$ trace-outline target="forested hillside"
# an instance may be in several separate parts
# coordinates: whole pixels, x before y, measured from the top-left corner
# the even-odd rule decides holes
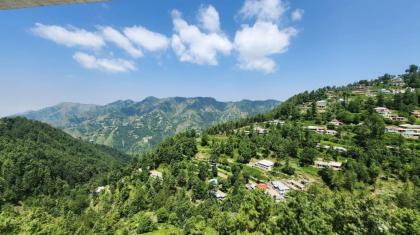
[[[267,112],[280,103],[274,100],[260,101],[253,101],[245,100],[237,102],[219,102],[212,98],[199,97],[195,98],[184,98],[180,97],[161,99],[149,97],[138,103],[130,100],[119,101],[102,106],[71,103],[64,103],[37,111],[21,114],[30,119],[41,121],[62,129],[73,136],[81,138],[88,141],[113,147],[121,151],[132,153],[138,153],[156,146],[164,138],[189,129],[201,130],[214,124]]]
[[[372,81],[362,81],[342,87],[329,87],[296,95],[266,114],[213,126],[200,133],[193,130],[180,133],[161,142],[153,151],[143,154],[126,168],[117,180],[104,181],[100,188],[93,185],[84,198],[58,197],[37,196],[37,201],[27,199],[20,203],[10,200],[5,202],[0,213],[0,233],[11,234],[21,233],[36,234],[220,234],[420,234],[420,140],[420,121],[419,112],[420,72],[414,64],[401,76],[385,75]],[[66,211],[67,206],[77,202],[79,210]]]
[[[5,118],[0,120],[0,203],[17,203],[21,200],[35,195],[58,196],[64,196],[70,189],[81,186],[94,180],[98,183],[108,182],[107,178],[112,171],[116,171],[129,162],[130,157],[105,146],[99,146],[88,144],[74,138],[58,129],[53,128],[48,125],[35,121],[30,121],[24,118]]]

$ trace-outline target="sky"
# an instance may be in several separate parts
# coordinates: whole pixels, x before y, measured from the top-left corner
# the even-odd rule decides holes
[[[420,33],[418,29],[420,4],[419,0],[341,0],[234,0],[197,1],[187,0],[161,0],[147,1],[125,0],[112,0],[105,3],[76,4],[0,11],[0,117],[54,105],[63,102],[76,102],[94,104],[104,104],[119,100],[131,99],[137,101],[149,96],[162,97],[188,97],[205,96],[224,101],[277,99],[284,100],[297,93],[330,85],[342,85],[362,79],[373,79],[385,73],[400,74],[411,64],[420,64]]]

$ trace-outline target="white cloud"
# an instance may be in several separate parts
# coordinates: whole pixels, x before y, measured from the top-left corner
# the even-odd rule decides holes
[[[164,35],[159,33],[153,32],[141,26],[132,26],[134,27],[129,27],[124,29],[124,33],[132,42],[145,49],[151,51],[155,51],[164,50],[168,47],[169,43],[169,39]]]
[[[95,33],[90,32],[83,29],[79,29],[74,27],[69,27],[65,28],[60,26],[52,25],[44,25],[37,22],[31,30],[32,32],[41,37],[52,41],[59,44],[69,47],[74,47],[78,46],[92,49],[97,50],[101,48],[105,45],[103,38],[99,35]]]
[[[134,62],[122,59],[106,59],[96,58],[95,56],[91,55],[82,52],[78,52],[73,55],[74,59],[81,65],[85,68],[90,69],[94,69],[108,72],[113,73],[118,73],[132,71],[136,70],[136,68],[134,64]]]
[[[128,53],[133,57],[138,58],[142,56],[143,56],[143,54],[141,50],[133,46],[129,39],[128,39],[122,34],[118,31],[111,27],[107,26],[105,27],[99,27],[99,29],[104,39],[113,43],[116,45],[120,48],[124,50]]]
[[[180,12],[176,10],[172,10],[172,18],[174,26],[174,33],[172,37],[172,47],[181,62],[182,61],[199,64],[218,65],[217,57],[218,53],[229,55],[233,47],[232,44],[226,36],[221,32],[216,32],[212,31],[207,33],[202,32],[198,26],[188,24],[182,17]],[[201,24],[205,24],[206,29],[210,31],[215,29],[214,22],[209,23],[211,21]],[[202,16],[208,16],[207,12],[202,14]]]
[[[281,0],[246,0],[243,6],[239,12],[243,17],[251,19],[255,18],[259,21],[269,21],[273,22],[278,21],[287,9],[286,4]]]
[[[291,15],[291,19],[294,21],[299,21],[303,18],[304,10],[300,9],[297,9],[293,11]]]
[[[236,32],[234,43],[235,43],[235,48],[239,54],[239,65],[241,69],[250,70],[258,70],[269,74],[275,70],[276,64],[274,60],[269,57],[271,55],[283,53],[287,50],[290,44],[291,38],[297,34],[297,30],[291,27],[280,30],[276,24],[269,22],[263,22],[257,21],[253,26],[243,25],[241,29]]]
[[[217,11],[213,6],[209,5],[208,7],[202,7],[199,11],[198,18],[202,28],[208,31],[209,32],[219,32],[220,30],[220,22],[219,15]]]

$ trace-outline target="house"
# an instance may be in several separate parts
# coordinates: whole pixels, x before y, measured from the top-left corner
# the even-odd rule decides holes
[[[411,114],[415,116],[416,118],[420,118],[420,110],[416,110],[411,113]]]
[[[395,121],[402,122],[406,122],[407,120],[407,118],[398,116],[399,115],[391,114],[389,117],[390,120]]]
[[[359,84],[359,85],[353,87],[352,92],[354,94],[365,94],[368,90],[368,86],[367,86],[363,84]]]
[[[274,166],[274,162],[273,162],[269,160],[264,160],[266,159],[258,161],[255,165],[260,168],[268,171],[271,171],[273,166]]]
[[[405,129],[400,127],[394,126],[386,126],[385,131],[389,133],[393,133],[400,134],[403,132],[404,132]]]
[[[336,119],[334,119],[330,121],[329,124],[336,126],[344,125],[343,124],[343,123]]]
[[[226,193],[223,192],[219,190],[218,190],[212,194],[216,197],[216,199],[220,200],[224,200],[226,197]]]
[[[256,188],[262,190],[266,190],[268,187],[269,186],[265,183],[260,183],[256,185]]]
[[[157,178],[158,178],[162,179],[163,177],[163,176],[162,172],[160,172],[156,170],[151,170],[149,173],[150,177]]]
[[[218,185],[218,181],[217,178],[213,178],[209,180],[208,183],[210,185]]]
[[[383,88],[378,91],[381,93],[386,94],[390,94],[393,93],[389,90]]]
[[[258,126],[257,126],[253,129],[259,134],[264,134],[268,132],[268,130],[264,128],[262,128]]]
[[[338,132],[334,130],[327,130],[326,129],[325,134],[330,135],[331,135],[335,136]]]
[[[321,101],[317,101],[316,104],[317,108],[321,110],[322,110],[326,109],[328,102],[325,100],[319,100]]]
[[[332,148],[338,152],[342,153],[347,152],[347,149],[343,147],[337,146],[335,146]]]
[[[401,77],[397,77],[392,79],[391,78],[390,84],[394,86],[399,86],[401,87],[405,85],[405,83]]]
[[[391,89],[391,93],[394,94],[404,94],[406,90],[404,89]]]
[[[401,124],[403,125],[399,125],[399,127],[393,126],[387,126],[386,128],[386,132],[390,133],[394,133],[402,135],[404,138],[411,139],[419,139],[420,137],[420,125],[415,125],[405,124]]]
[[[276,119],[275,120],[271,120],[264,123],[267,123],[273,125],[284,125],[285,123],[285,121],[280,120]]]
[[[105,187],[107,186],[100,186],[96,188],[94,192],[95,194],[99,194],[100,193],[107,188]]]
[[[381,115],[386,118],[389,118],[391,116],[391,112],[388,108],[384,107],[376,107],[374,110]]]
[[[328,161],[328,162],[321,160],[317,160],[314,162],[314,166],[317,168],[329,168],[335,170],[340,170],[342,165],[342,163],[333,161]]]
[[[311,131],[314,131],[320,134],[324,134],[325,130],[325,128],[320,126],[307,126],[307,129]]]
[[[283,182],[279,181],[272,181],[271,183],[273,188],[282,196],[283,196],[289,191],[289,187],[284,184]]]

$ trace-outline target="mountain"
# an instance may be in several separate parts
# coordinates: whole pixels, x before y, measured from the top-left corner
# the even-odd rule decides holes
[[[419,104],[420,90],[420,72],[416,67],[400,77],[384,76],[374,80],[360,82],[341,87],[328,87],[295,95],[274,109],[264,114],[215,125],[202,131],[200,135],[193,131],[181,132],[160,142],[154,150],[134,158],[118,175],[109,176],[100,184],[85,185],[85,179],[63,187],[60,179],[51,184],[49,172],[65,172],[61,177],[83,176],[102,166],[102,162],[85,162],[86,168],[76,168],[63,164],[51,164],[47,159],[61,159],[68,163],[68,155],[75,155],[78,162],[90,153],[83,149],[96,147],[73,139],[48,125],[17,118],[1,122],[0,141],[0,234],[296,234],[420,234],[420,144],[418,140],[420,132]],[[42,193],[18,201],[8,199],[10,190],[36,190],[42,184]],[[44,155],[36,152],[44,147],[54,149],[53,154]],[[121,101],[114,104],[120,108],[133,105],[133,101]],[[50,195],[58,189],[65,191],[60,195]],[[22,148],[27,145],[33,146],[34,150]],[[21,158],[20,153],[25,153],[29,157]]]
[[[11,202],[15,202],[31,195],[53,195],[62,194],[65,188],[74,187],[88,182],[95,178],[97,180],[108,175],[111,171],[123,166],[130,160],[129,156],[118,152],[108,147],[90,144],[72,137],[66,133],[41,122],[28,120],[21,117],[15,118],[6,118],[0,119],[0,189],[0,205],[2,201]]]
[[[258,101],[243,100],[238,102],[221,102],[211,98],[203,97],[189,98],[177,97],[160,99],[153,97],[149,97],[137,103],[131,100],[121,100],[103,106],[72,103],[64,103],[51,107],[22,114],[25,118],[41,121],[62,129],[73,136],[96,143],[107,145],[128,153],[139,152],[154,146],[164,138],[188,129],[201,130],[215,124],[265,112],[277,106],[279,102],[274,100]]]

